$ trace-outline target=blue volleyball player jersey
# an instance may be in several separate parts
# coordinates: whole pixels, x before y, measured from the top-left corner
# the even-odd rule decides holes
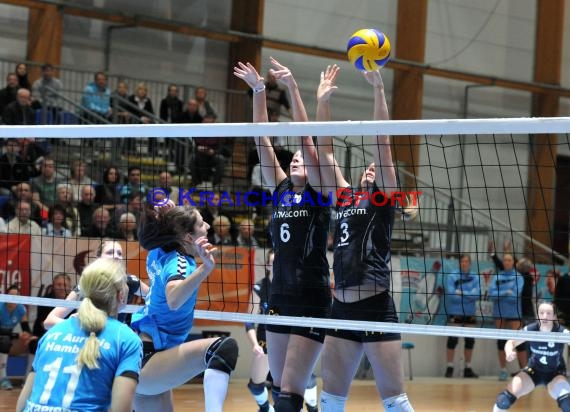
[[[150,251],[147,257],[147,271],[151,284],[149,293],[145,300],[145,306],[132,316],[131,326],[136,330],[145,333],[151,337],[156,350],[168,349],[181,344],[185,341],[192,326],[198,289],[177,311],[169,308],[166,297],[166,288],[169,281],[187,279],[196,269],[196,262],[192,257],[182,255],[176,251],[166,252],[159,248]]]
[[[126,325],[109,317],[104,328],[98,335],[100,346],[99,369],[90,369],[86,366],[79,367],[75,361],[89,334],[81,328],[78,318],[72,317],[52,327],[40,340],[33,365],[35,376],[33,388],[23,412],[44,411],[108,411],[110,406],[114,377],[125,376],[138,380],[142,357],[142,344],[138,336]]]
[[[26,314],[26,307],[18,303],[15,308],[12,312],[8,312],[7,304],[1,301],[0,306],[0,329],[4,330],[8,330],[12,331],[16,325],[20,323],[22,319]]]

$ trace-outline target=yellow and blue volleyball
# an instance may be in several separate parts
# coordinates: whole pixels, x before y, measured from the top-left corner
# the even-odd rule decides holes
[[[390,56],[391,46],[388,37],[383,33],[375,29],[362,29],[355,32],[350,38],[348,42],[347,49],[348,59],[359,71],[374,71],[384,66],[388,61]]]

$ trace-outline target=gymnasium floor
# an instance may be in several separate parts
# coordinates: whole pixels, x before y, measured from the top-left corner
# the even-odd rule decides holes
[[[473,380],[436,378],[414,378],[413,382],[407,381],[407,391],[416,412],[491,412],[496,395],[504,388],[504,382],[498,382],[495,376]],[[362,412],[383,410],[380,406],[377,393],[373,381],[354,381],[347,405],[346,412]],[[255,412],[257,409],[252,397],[247,392],[245,380],[234,380],[230,385],[229,393],[224,412]],[[528,396],[516,402],[510,410],[514,412],[521,411],[554,412],[559,410],[555,402],[547,393],[544,387],[540,387]],[[195,412],[204,410],[202,386],[198,384],[192,384],[181,387],[175,391],[176,412]],[[13,412],[19,392],[16,388],[12,391],[0,391],[0,412]]]

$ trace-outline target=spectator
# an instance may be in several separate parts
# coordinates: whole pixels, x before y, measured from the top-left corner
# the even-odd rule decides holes
[[[471,272],[471,260],[468,254],[460,256],[460,267],[458,271],[446,275],[444,288],[445,304],[446,311],[448,315],[448,323],[457,326],[475,326],[477,322],[475,318],[476,306],[476,301],[481,298],[481,292],[479,274]],[[478,378],[478,375],[474,373],[471,367],[472,354],[475,342],[474,338],[466,337],[464,350],[465,360],[464,378]],[[455,348],[458,342],[458,337],[448,337],[447,344],[447,366],[445,376],[447,379],[453,377]]]
[[[55,161],[52,159],[47,157],[43,159],[40,168],[40,175],[31,180],[32,186],[32,191],[34,202],[37,202],[42,208],[42,210],[49,211],[49,208],[54,205],[57,198],[57,185],[59,182],[57,181],[55,172],[56,168]]]
[[[9,73],[6,78],[7,83],[6,87],[0,90],[0,113],[2,113],[7,105],[15,101],[16,101],[16,95],[19,88],[18,76],[14,73]]]
[[[229,218],[225,216],[221,215],[214,219],[213,224],[214,233],[213,237],[209,240],[211,244],[216,245],[236,245],[235,240],[231,232],[232,224]]]
[[[42,234],[41,228],[37,223],[30,219],[31,211],[31,203],[24,201],[20,201],[17,205],[15,211],[16,216],[8,222],[7,233],[22,234],[38,235],[38,236]]]
[[[134,215],[137,221],[140,221],[140,217],[143,207],[143,200],[140,193],[135,191],[130,194],[127,200],[127,203],[118,205],[114,212],[115,223],[118,223],[121,215],[128,212]]]
[[[79,214],[75,206],[72,189],[70,183],[63,183],[57,185],[57,197],[56,204],[62,207],[64,211],[65,217],[65,227],[69,229],[73,236],[80,236],[80,227]]]
[[[148,188],[141,182],[141,168],[137,166],[130,166],[128,170],[128,183],[121,188],[120,193],[120,198],[122,203],[127,203],[129,196],[134,192],[140,193],[142,197],[146,197],[148,192]]]
[[[209,225],[208,234],[208,239],[213,239],[214,233],[213,224],[216,217],[223,215],[230,220],[233,228],[233,222],[226,213],[224,213],[222,206],[221,197],[219,192],[214,191],[212,197],[205,200],[205,203],[201,209],[200,208],[200,213],[204,221]],[[232,234],[234,231],[232,228]]]
[[[164,189],[169,195],[169,199],[173,201],[175,205],[179,206],[179,194],[180,188],[177,186],[172,186],[172,176],[170,172],[166,171],[160,171],[159,174],[159,184],[160,188]]]
[[[237,239],[237,245],[240,246],[254,247],[258,247],[258,243],[254,236],[255,232],[255,227],[254,223],[250,218],[246,218],[240,222],[239,229],[239,233]]]
[[[190,164],[193,166],[192,177],[194,186],[198,185],[205,181],[212,179],[212,184],[215,188],[220,185],[224,174],[225,166],[232,153],[233,139],[209,137],[207,138],[194,138],[195,144],[195,151],[193,160]],[[208,115],[204,118],[203,123],[211,123],[215,122],[215,117]]]
[[[97,72],[94,77],[94,81],[89,83],[85,88],[82,96],[81,105],[90,111],[103,118],[107,119],[111,116],[112,112],[110,105],[110,91],[107,85],[107,77],[105,73],[101,72]],[[89,112],[85,114],[85,118],[92,123],[101,123],[100,119],[93,116]]]
[[[81,198],[81,193],[84,186],[88,185],[90,186],[96,184],[90,177],[86,175],[86,170],[87,164],[82,160],[74,160],[71,165],[70,172],[70,177],[69,182],[73,196],[73,201],[74,203],[78,202]]]
[[[37,337],[32,335],[27,316],[27,311],[24,305],[11,303],[0,302],[0,338],[1,342],[0,347],[0,388],[11,391],[13,387],[6,375],[6,367],[8,355],[20,355],[36,348],[37,346]],[[18,286],[12,284],[5,293],[11,295],[21,295]],[[18,334],[12,332],[17,324],[20,324],[22,332]],[[30,343],[35,342],[35,344]]]
[[[101,205],[110,210],[114,209],[120,202],[120,198],[119,193],[121,188],[120,181],[120,174],[118,168],[114,166],[110,166],[103,172],[103,183],[96,186],[95,193],[95,203]]]
[[[35,125],[35,114],[31,106],[31,95],[28,89],[21,88],[17,92],[16,100],[7,105],[4,109],[2,115],[3,123],[7,125]]]
[[[20,63],[16,65],[16,69],[15,72],[18,78],[18,82],[19,88],[23,88],[31,91],[31,86],[28,78],[28,74],[27,65],[24,63]]]
[[[41,70],[41,77],[34,82],[32,88],[32,95],[34,100],[39,102],[43,108],[52,111],[52,113],[58,113],[60,109],[60,105],[58,93],[61,93],[63,86],[62,81],[54,76],[55,72],[54,68],[50,63],[42,65]]]
[[[117,237],[117,233],[112,222],[109,211],[103,207],[98,207],[94,212],[92,216],[92,225],[81,235],[85,237],[100,238],[109,238],[113,239]]]
[[[210,102],[206,99],[207,95],[207,91],[205,87],[201,86],[196,88],[194,97],[198,104],[198,111],[202,118],[208,117],[212,117],[215,121],[217,118],[217,114]]]
[[[146,114],[148,113],[153,115],[154,113],[153,106],[151,100],[148,96],[148,89],[145,83],[139,83],[136,89],[136,93],[132,95],[128,98],[129,102],[138,108],[138,110],[133,108],[129,110],[140,120],[140,122],[145,124],[152,123],[153,120]]]
[[[64,273],[59,273],[53,277],[52,284],[47,287],[43,297],[48,298],[64,300],[71,290],[71,280],[70,276]],[[35,318],[33,329],[33,335],[40,338],[46,333],[46,329],[42,326],[44,321],[53,308],[50,306],[38,306],[36,320]]]
[[[186,110],[181,114],[181,117],[179,119],[179,123],[202,123],[203,119],[199,112],[199,108],[197,100],[193,99],[188,99]]]
[[[80,201],[77,206],[78,215],[79,215],[80,226],[81,234],[90,227],[92,223],[92,217],[93,213],[97,207],[94,202],[95,196],[95,189],[91,186],[83,186],[81,194]]]
[[[488,292],[489,299],[493,301],[493,315],[495,318],[495,327],[498,329],[507,329],[518,330],[522,325],[522,305],[521,296],[524,284],[524,279],[521,274],[516,271],[514,257],[510,254],[505,252],[502,262],[496,256],[494,252],[491,255],[497,266],[498,272],[491,281]],[[501,368],[499,376],[499,381],[506,381],[508,378],[504,349],[506,340],[498,340],[497,344],[499,363]],[[519,367],[523,367],[526,363],[526,351],[524,345],[518,347],[517,349],[519,356]]]
[[[72,237],[72,231],[67,227],[66,220],[66,212],[63,206],[57,204],[50,208],[48,221],[45,226],[42,230],[42,234],[46,236],[65,237]]]
[[[137,234],[137,220],[134,214],[127,212],[120,216],[119,221],[118,227],[119,239],[123,239],[129,241],[138,241]]]
[[[11,200],[4,205],[2,212],[2,216],[8,220],[16,216],[15,211],[17,206],[20,201],[24,201],[31,204],[31,217],[29,217],[41,227],[43,220],[48,219],[47,218],[47,213],[45,214],[45,218],[42,215],[42,210],[38,203],[33,201],[31,187],[29,183],[23,182],[16,185],[15,189],[13,190]]]
[[[161,101],[160,106],[160,118],[164,121],[168,123],[180,123],[180,119],[182,115],[183,109],[183,102],[179,99],[178,94],[178,89],[176,85],[172,84],[168,86],[167,96]]]
[[[131,109],[128,103],[129,98],[128,91],[128,84],[124,81],[119,81],[116,90],[112,93],[110,101],[113,114],[113,119],[114,123],[123,124],[127,124],[131,122]]]
[[[41,162],[45,155],[49,154],[50,148],[48,144],[46,148],[36,142],[34,138],[24,138],[20,140],[20,146],[21,150],[20,155],[25,163],[31,164],[30,177],[37,177],[40,173]]]
[[[278,118],[281,113],[281,107],[284,107],[288,113],[289,117],[292,117],[290,103],[285,89],[279,86],[277,80],[270,70],[268,71],[267,76],[265,83],[266,102],[267,106],[268,113],[276,113]],[[253,92],[253,91],[250,89],[248,92],[251,97]],[[275,120],[271,120],[271,116],[270,115],[270,122]]]
[[[4,154],[0,156],[0,194],[5,195],[10,195],[12,192],[12,188],[19,182],[25,182],[29,180],[34,171],[34,167],[32,164],[25,162],[20,155],[20,147],[17,139],[13,138],[8,138],[6,144],[6,150]]]

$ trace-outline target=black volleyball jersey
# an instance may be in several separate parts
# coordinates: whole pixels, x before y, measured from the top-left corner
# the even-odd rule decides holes
[[[343,194],[338,196],[338,206],[335,216],[336,222],[335,226],[333,271],[335,282],[335,289],[340,289],[367,284],[372,284],[382,288],[389,289],[390,285],[390,263],[391,255],[390,246],[395,207],[391,205],[389,198],[384,206],[380,206],[384,199],[375,182],[371,188],[359,190],[349,187],[341,190]],[[364,192],[368,193],[367,199]]]
[[[310,185],[306,185],[301,193],[293,193],[293,185],[290,179],[286,178],[276,188],[274,194],[274,204],[270,226],[270,231],[274,252],[273,276],[271,293],[296,296],[311,296],[315,293],[330,293],[329,286],[329,268],[326,256],[326,244],[330,215],[330,208]]]
[[[554,372],[561,369],[565,369],[565,362],[563,356],[565,343],[543,342],[537,342],[529,341],[528,346],[529,346],[530,354],[528,362],[528,366],[534,369],[543,371]],[[534,322],[526,326],[525,326],[523,330],[530,331],[540,331],[540,327],[538,322]],[[568,333],[568,331],[562,326],[556,323],[551,332]]]

